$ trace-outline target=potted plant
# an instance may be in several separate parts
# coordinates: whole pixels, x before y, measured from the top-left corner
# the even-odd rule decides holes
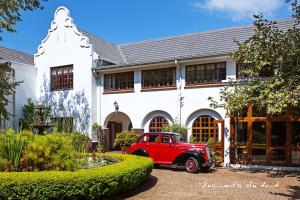
[[[115,139],[114,145],[116,146],[120,146],[122,153],[129,153],[130,147],[131,145],[137,141],[138,137],[138,135],[132,132],[128,131],[123,131],[120,133],[118,133]]]

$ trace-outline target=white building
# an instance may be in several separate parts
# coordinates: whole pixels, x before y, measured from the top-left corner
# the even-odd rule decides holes
[[[123,130],[132,130],[139,133],[153,131],[161,131],[164,124],[180,123],[188,128],[188,138],[192,135],[200,142],[205,142],[211,137],[215,137],[221,143],[219,147],[224,154],[224,163],[228,166],[230,157],[230,139],[235,139],[240,136],[230,136],[230,121],[223,109],[212,109],[209,104],[208,97],[219,99],[219,91],[228,82],[229,78],[237,78],[236,62],[230,58],[229,53],[238,48],[234,40],[244,41],[252,35],[254,31],[252,26],[243,26],[157,39],[118,45],[113,44],[78,28],[74,23],[67,8],[59,7],[55,13],[47,35],[38,47],[38,51],[34,56],[34,62],[37,70],[36,83],[36,100],[52,107],[52,115],[60,120],[71,119],[74,129],[91,135],[91,126],[95,121],[104,127],[109,145],[108,148],[113,148],[114,135]],[[278,22],[277,26],[283,29],[291,26],[293,22],[289,20]],[[258,157],[265,157],[266,152],[257,151]],[[234,150],[236,155],[243,155],[238,150]],[[242,139],[247,137],[241,134]],[[266,155],[270,158],[271,154]]]
[[[13,75],[14,81],[23,81],[16,89],[15,94],[9,97],[9,103],[7,107],[8,111],[12,114],[10,120],[2,123],[2,128],[11,127],[17,129],[19,122],[23,115],[22,111],[22,107],[26,102],[28,98],[35,99],[36,97],[36,69],[34,65],[34,56],[21,52],[10,49],[0,46],[0,62],[10,62],[13,70]]]

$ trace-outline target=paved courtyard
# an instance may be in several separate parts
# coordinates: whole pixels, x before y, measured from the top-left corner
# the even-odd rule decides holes
[[[115,199],[144,200],[185,199],[189,200],[210,199],[281,199],[300,199],[300,174],[296,173],[276,174],[259,171],[240,170],[228,169],[219,169],[208,173],[190,174],[180,170],[174,171],[170,169],[154,169],[150,178],[144,185],[137,190],[117,198]]]

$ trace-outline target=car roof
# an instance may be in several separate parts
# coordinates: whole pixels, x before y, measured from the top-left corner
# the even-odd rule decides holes
[[[143,134],[154,134],[163,135],[161,134],[167,135],[165,134],[174,135],[182,135],[180,133],[172,132],[147,132]]]

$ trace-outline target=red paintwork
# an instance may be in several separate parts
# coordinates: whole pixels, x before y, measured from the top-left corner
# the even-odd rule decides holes
[[[149,158],[150,156],[153,160],[155,164],[166,164],[171,165],[176,158],[181,154],[188,151],[192,151],[197,153],[200,155],[199,151],[200,147],[204,152],[204,155],[201,156],[205,158],[207,164],[209,159],[206,150],[206,144],[194,144],[183,142],[175,142],[173,138],[172,139],[172,134],[179,134],[177,133],[144,133],[139,137],[138,142],[134,143],[131,147],[130,150],[130,154],[132,154],[135,150],[140,149],[142,149],[148,152]],[[148,137],[146,141],[140,141],[144,136],[148,136],[150,135],[158,135],[159,139],[156,143],[152,143],[148,141]],[[169,136],[170,138],[170,143],[162,143],[162,137],[164,136]]]

